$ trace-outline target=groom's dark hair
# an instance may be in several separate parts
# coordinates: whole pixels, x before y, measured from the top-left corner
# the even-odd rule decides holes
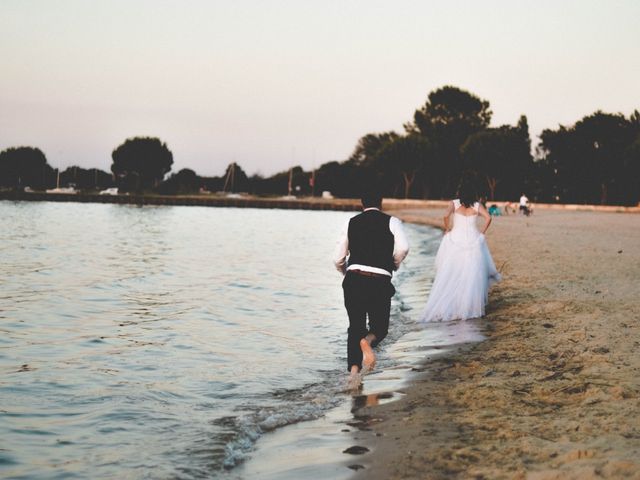
[[[361,196],[361,200],[363,208],[381,208],[382,202],[383,197],[381,188],[375,183],[371,183],[363,186]]]

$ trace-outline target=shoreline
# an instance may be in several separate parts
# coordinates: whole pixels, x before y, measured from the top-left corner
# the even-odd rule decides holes
[[[17,201],[33,201],[99,203],[142,205],[193,206],[251,208],[267,208],[344,211],[361,211],[360,199],[309,197],[265,197],[249,195],[239,195],[225,196],[213,194],[183,195],[136,194],[101,195],[97,194],[67,193],[27,192],[0,190],[0,200]],[[383,210],[396,211],[402,210],[404,221],[442,228],[441,220],[430,215],[424,215],[424,210],[439,209],[445,208],[449,204],[449,200],[388,199],[384,199]],[[550,204],[536,203],[535,211],[546,210],[629,213],[640,213],[640,206],[572,204]],[[506,201],[493,201],[489,203],[504,207]]]
[[[293,198],[273,197],[233,196],[199,195],[158,195],[128,194],[110,195],[59,193],[31,192],[6,192],[0,192],[0,200],[93,203],[134,205],[187,206],[285,209],[348,211],[357,211],[361,209],[359,201],[351,199]]]
[[[427,328],[411,330],[385,346],[384,351],[379,358],[381,365],[365,377],[362,388],[357,391],[339,389],[336,393],[341,399],[340,403],[317,418],[298,422],[267,432],[258,439],[254,449],[246,460],[226,473],[226,478],[232,479],[259,478],[267,480],[331,479],[346,480],[352,479],[355,471],[372,472],[365,467],[369,455],[376,455],[370,440],[375,425],[380,419],[372,411],[382,405],[391,404],[404,397],[409,386],[424,375],[435,359],[446,358],[450,353],[466,351],[485,339],[485,323],[479,319],[461,324],[454,330],[449,325],[433,323]],[[346,386],[346,375],[339,383]],[[425,368],[425,358],[430,360]]]
[[[635,279],[640,268],[640,255],[636,250],[640,235],[640,216],[612,214],[600,211],[576,211],[548,209],[529,217],[515,215],[495,218],[487,236],[492,254],[505,279],[492,289],[485,321],[487,340],[425,363],[423,376],[412,383],[398,401],[375,407],[363,407],[361,414],[376,419],[366,441],[372,452],[361,459],[365,468],[354,475],[355,479],[414,479],[488,478],[551,480],[555,479],[640,478],[640,361],[636,353],[640,347],[640,306]],[[405,221],[436,225],[443,211],[410,209],[387,209]]]

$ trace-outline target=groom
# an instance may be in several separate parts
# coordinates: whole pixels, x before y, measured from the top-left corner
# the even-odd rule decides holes
[[[361,197],[363,212],[349,220],[346,224],[339,239],[334,259],[335,267],[345,275],[343,280],[344,300],[349,319],[348,340],[348,369],[354,378],[362,369],[369,370],[375,366],[375,355],[372,348],[385,338],[388,332],[391,298],[396,292],[391,282],[392,272],[397,270],[409,251],[408,243],[400,220],[381,212],[382,194],[374,188],[366,189]]]

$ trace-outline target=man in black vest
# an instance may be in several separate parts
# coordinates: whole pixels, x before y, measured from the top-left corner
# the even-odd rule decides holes
[[[375,365],[375,355],[372,349],[387,336],[389,322],[391,298],[396,292],[391,282],[392,272],[397,270],[409,251],[408,243],[400,220],[381,212],[382,194],[372,189],[362,195],[363,212],[348,221],[338,242],[334,262],[338,270],[344,274],[343,286],[345,306],[349,317],[348,342],[348,369],[354,379],[360,371],[372,369]],[[367,329],[367,315],[370,324]]]

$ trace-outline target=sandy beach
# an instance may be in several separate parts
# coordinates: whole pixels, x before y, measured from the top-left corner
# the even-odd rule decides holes
[[[640,292],[637,281],[640,270],[640,214],[629,214],[539,209],[530,218],[515,215],[496,218],[487,235],[493,257],[505,280],[492,290],[485,323],[487,341],[439,357],[426,365],[423,374],[406,389],[406,396],[396,402],[361,409],[360,415],[372,429],[366,441],[372,452],[358,460],[365,468],[356,474],[357,479],[439,479],[443,478],[538,479],[640,478]],[[407,208],[391,210],[405,221],[435,225],[440,221],[442,209]]]

